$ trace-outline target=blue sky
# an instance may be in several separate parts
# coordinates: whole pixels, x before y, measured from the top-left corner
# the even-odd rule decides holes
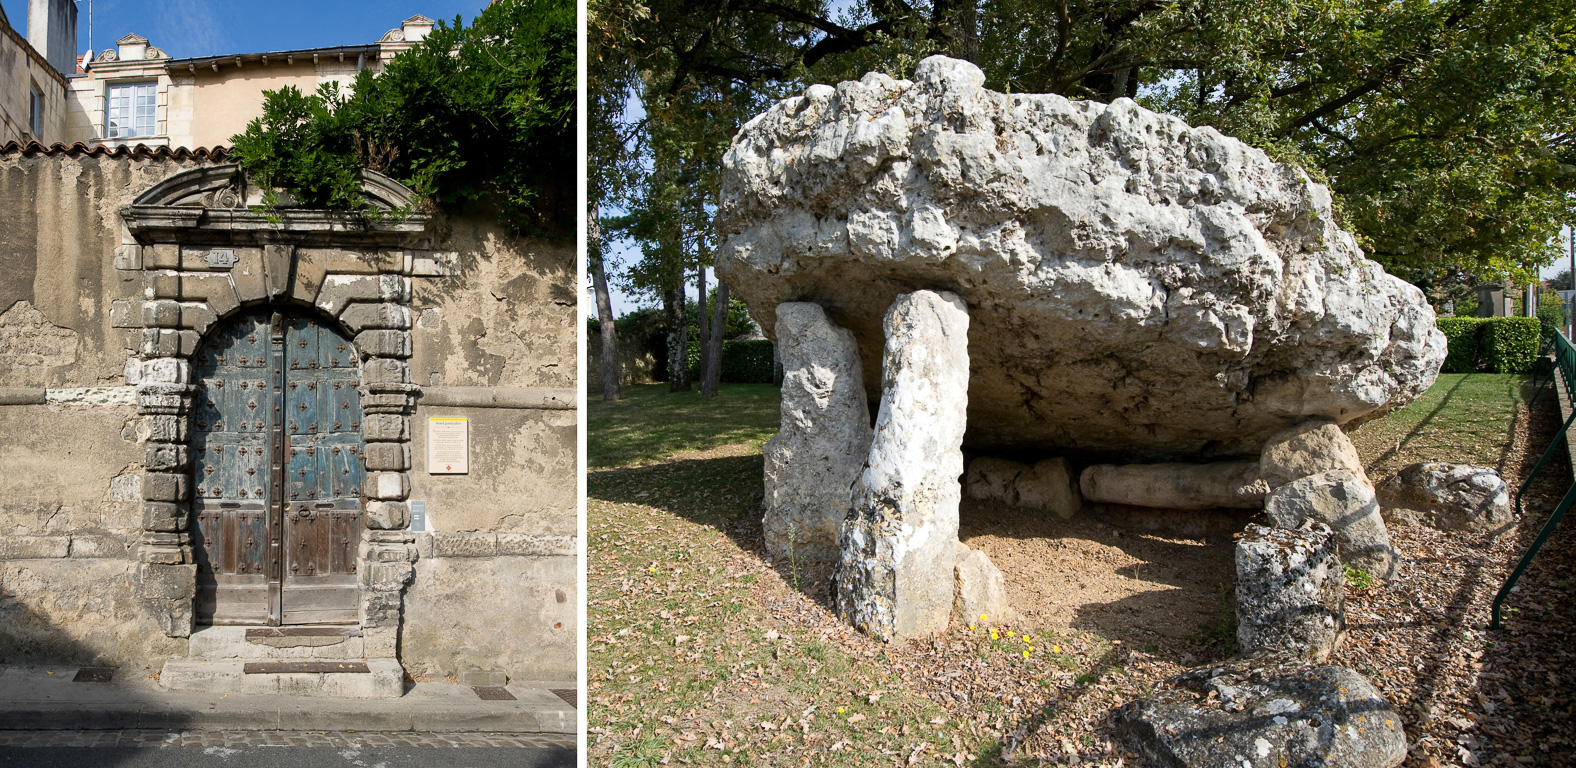
[[[92,48],[99,51],[113,46],[115,40],[129,33],[140,34],[175,58],[339,46],[374,42],[403,20],[418,13],[437,20],[452,22],[456,15],[462,15],[468,23],[486,4],[487,0],[388,0],[380,2],[337,2],[333,0],[272,0],[265,2],[227,0],[92,0]],[[0,0],[12,25],[25,35],[28,0]],[[78,6],[78,54],[89,49],[89,1],[81,0]]]

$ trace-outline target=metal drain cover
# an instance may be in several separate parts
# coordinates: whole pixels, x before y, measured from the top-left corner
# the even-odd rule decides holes
[[[84,667],[79,669],[73,679],[73,682],[85,682],[106,683],[111,682],[116,668],[104,667]]]
[[[578,689],[551,689],[551,692],[558,696],[572,707],[578,708]]]
[[[516,700],[516,697],[512,694],[503,686],[472,686],[473,690],[480,699],[487,700],[494,700],[503,701]]]

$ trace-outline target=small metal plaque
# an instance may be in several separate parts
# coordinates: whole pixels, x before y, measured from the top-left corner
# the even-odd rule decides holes
[[[468,474],[468,455],[469,451],[468,418],[445,417],[428,419],[427,440],[427,470],[429,474]]]
[[[363,662],[331,661],[281,661],[279,662],[246,662],[243,669],[244,674],[313,673],[370,673],[369,667]]]
[[[234,249],[215,249],[207,253],[205,257],[207,264],[211,267],[224,269],[228,269],[234,266],[238,261]]]
[[[409,505],[411,517],[410,530],[414,532],[425,532],[428,530],[426,509],[424,500],[410,500]]]
[[[112,681],[115,669],[107,667],[85,667],[79,669],[73,679],[73,682],[84,682],[107,683]]]
[[[516,700],[516,697],[510,693],[507,689],[501,686],[472,686],[473,690],[480,699],[487,700],[509,701]]]

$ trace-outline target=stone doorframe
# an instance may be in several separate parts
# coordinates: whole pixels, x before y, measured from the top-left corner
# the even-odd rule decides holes
[[[312,308],[338,322],[351,338],[360,357],[366,475],[363,490],[366,534],[358,552],[359,614],[368,657],[396,657],[404,588],[412,580],[417,552],[409,525],[410,420],[420,390],[411,380],[411,277],[453,275],[453,254],[433,254],[429,219],[425,215],[367,216],[352,212],[297,209],[253,210],[261,198],[237,165],[220,165],[181,172],[152,187],[119,211],[124,227],[114,266],[128,282],[140,283],[141,300],[116,302],[110,313],[116,326],[139,329],[126,365],[126,383],[136,388],[139,419],[138,436],[146,445],[142,484],[144,522],[139,551],[139,590],[145,606],[168,637],[187,637],[193,632],[196,567],[191,539],[189,421],[195,389],[190,360],[208,329],[244,308],[269,304]],[[363,170],[363,194],[381,211],[411,211],[412,192],[385,175]]]

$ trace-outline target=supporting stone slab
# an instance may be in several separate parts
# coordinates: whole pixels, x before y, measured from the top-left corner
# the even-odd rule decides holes
[[[871,446],[872,434],[857,345],[852,333],[832,322],[818,304],[792,301],[777,306],[777,338],[783,366],[780,430],[764,447],[764,533],[767,549],[775,556],[806,562],[836,562],[840,529],[849,509],[851,488],[860,473]]]
[[[851,512],[843,525],[833,593],[838,615],[862,631],[884,640],[922,635],[945,630],[952,614],[962,459],[961,444],[966,421],[968,378],[968,309],[962,300],[950,292],[919,291],[899,296],[885,315],[886,346],[883,361],[883,394],[870,452],[852,495]]]
[[[404,694],[404,670],[395,658],[364,660],[369,672],[288,672],[245,674],[245,660],[223,661],[204,661],[188,659],[173,659],[166,662],[160,676],[159,683],[169,690],[215,693],[231,693],[360,699],[397,698]]]
[[[225,662],[252,660],[266,660],[360,659],[365,657],[365,642],[359,631],[339,636],[308,638],[247,638],[247,627],[235,626],[204,627],[193,632],[188,642],[188,661]]]

